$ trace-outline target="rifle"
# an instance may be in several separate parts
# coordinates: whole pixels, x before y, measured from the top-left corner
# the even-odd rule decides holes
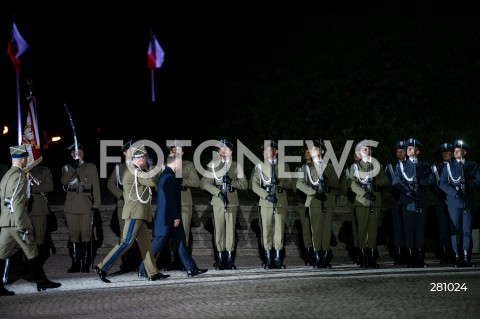
[[[367,191],[369,194],[369,212],[372,213],[374,212],[373,205],[373,201],[375,197],[374,190],[375,192],[375,186],[374,177],[372,176],[373,166],[371,162],[372,155],[371,157],[372,149],[371,145],[369,148],[370,152],[369,157],[370,155],[370,160],[368,163],[368,172]]]
[[[414,156],[413,176],[413,188],[412,192],[417,199],[418,199],[418,197],[417,193],[419,189],[419,186],[417,172],[418,174],[417,166],[416,147],[416,140],[414,139],[413,138]],[[416,214],[422,213],[421,212],[421,207],[419,207],[419,200],[414,200]]]
[[[461,157],[460,161],[461,173],[460,187],[460,191],[462,194],[462,205],[463,213],[466,214],[467,212],[467,210],[466,199],[465,199],[467,191],[466,187],[467,185],[466,184],[464,172],[463,155],[463,141],[460,141],[460,151]]]
[[[228,167],[227,162],[225,157],[224,156],[225,161],[224,166],[224,175],[222,179],[222,188],[221,190],[224,194],[226,199],[227,197],[228,199],[228,193],[231,187],[231,185],[226,181],[229,180],[230,180],[230,178],[228,174]],[[228,201],[225,201],[224,204],[224,212],[226,213],[227,211]]]
[[[271,169],[272,173],[269,189],[270,194],[273,195],[273,196],[276,202],[276,198],[277,190],[278,192],[277,186],[279,183],[276,173],[275,166],[275,161],[272,161],[271,165]],[[273,203],[273,208],[274,212],[276,208],[276,204],[274,201]]]

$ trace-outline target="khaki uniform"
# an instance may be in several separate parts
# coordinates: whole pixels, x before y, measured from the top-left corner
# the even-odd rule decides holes
[[[215,235],[215,244],[218,252],[227,251],[234,252],[235,244],[235,230],[237,211],[239,204],[237,189],[242,190],[248,189],[248,182],[241,167],[237,165],[237,162],[232,161],[228,168],[227,172],[232,180],[232,189],[226,193],[229,203],[226,210],[222,201],[219,196],[221,192],[222,182],[222,178],[224,174],[224,163],[220,164],[214,172],[211,168],[213,164],[209,164],[210,170],[208,177],[203,176],[200,182],[200,187],[212,195],[210,203],[213,208]]]
[[[191,223],[193,211],[193,201],[190,187],[191,188],[196,188],[200,187],[200,179],[194,166],[192,162],[187,160],[182,160],[182,168],[181,172],[182,176],[181,197],[181,207],[182,221],[184,228],[186,237],[186,241],[187,247],[189,244]]]
[[[308,207],[312,233],[312,239],[315,255],[327,255],[330,249],[333,216],[335,204],[335,197],[331,190],[339,188],[339,181],[335,171],[332,165],[324,165],[323,162],[314,162],[304,164],[302,170],[304,177],[297,180],[296,187],[307,195],[305,206]],[[322,201],[314,196],[317,192],[316,187],[322,187],[323,191],[326,196],[326,200]],[[321,267],[318,261],[317,266]]]
[[[1,210],[0,221],[0,260],[4,260],[10,256],[17,243],[24,252],[28,259],[33,259],[38,255],[37,246],[34,240],[34,229],[27,211],[27,203],[28,199],[27,195],[28,181],[22,169],[16,166],[12,166],[4,175],[0,183]],[[28,235],[23,240],[20,231],[28,231]],[[11,201],[10,208],[4,205],[6,200]]]
[[[66,193],[66,197],[64,210],[67,227],[69,231],[69,240],[73,243],[90,241],[92,227],[91,223],[92,219],[92,208],[99,209],[101,204],[101,196],[98,171],[95,164],[83,162],[76,170],[70,164],[64,165],[62,171],[61,182]]]
[[[118,163],[115,167],[110,176],[107,182],[107,189],[113,194],[116,199],[116,203],[117,213],[119,224],[119,229],[122,230],[124,226],[124,220],[122,219],[122,215],[124,204],[123,189],[123,185],[122,178],[126,169],[126,163]]]
[[[152,221],[152,209],[151,204],[152,192],[151,188],[156,186],[158,178],[158,172],[147,174],[147,172],[141,170],[133,164],[129,164],[123,175],[123,196],[125,201],[122,213],[122,219],[124,219],[125,223],[122,233],[122,239],[96,267],[103,272],[107,272],[114,262],[129,249],[136,239],[140,250],[148,276],[151,277],[159,273],[158,269],[155,264],[151,243],[152,238],[150,230],[148,228],[147,223]]]
[[[31,208],[29,212],[29,215],[35,231],[35,242],[39,245],[43,244],[43,242],[47,227],[47,217],[49,213],[48,200],[47,202],[46,193],[54,191],[53,177],[49,168],[42,166],[37,166],[28,173],[30,179],[31,195],[30,202],[31,200]]]

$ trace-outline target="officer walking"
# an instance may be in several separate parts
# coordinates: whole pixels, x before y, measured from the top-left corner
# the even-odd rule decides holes
[[[303,178],[298,178],[295,187],[307,195],[305,206],[308,207],[308,212],[311,226],[313,247],[315,254],[315,268],[331,268],[331,262],[333,255],[330,248],[333,216],[335,204],[335,197],[331,190],[339,188],[339,180],[333,167],[333,165],[323,162],[323,157],[326,151],[325,144],[319,140],[314,140],[310,152],[312,159],[312,163],[305,163],[302,168]]]
[[[440,189],[446,193],[447,197],[448,212],[450,218],[451,240],[451,244],[454,251],[455,261],[455,267],[467,267],[474,266],[470,259],[470,251],[472,236],[471,222],[472,214],[475,210],[475,198],[473,193],[474,187],[480,187],[480,171],[475,162],[471,161],[465,159],[469,145],[461,139],[458,139],[453,142],[453,153],[454,159],[447,163],[441,174],[440,181]]]
[[[440,183],[440,177],[447,163],[451,161],[452,157],[452,144],[446,142],[441,144],[440,143],[441,160],[432,165],[432,170],[435,176],[436,184],[432,187],[432,191],[435,195],[435,199],[434,203],[435,209],[435,213],[438,229],[438,246],[439,250],[438,255],[440,258],[440,265],[446,265],[450,263],[452,252],[451,244],[450,225],[448,211],[448,207],[446,203],[446,195],[444,191],[440,189],[439,185]]]
[[[34,229],[27,211],[27,202],[30,195],[31,188],[23,170],[27,164],[28,152],[25,145],[10,147],[10,154],[12,161],[12,166],[4,175],[0,182],[0,197],[1,201],[0,228],[0,270],[5,268],[6,260],[11,254],[16,245],[20,246],[28,259],[29,266],[37,285],[37,291],[60,287],[61,284],[48,280],[43,269],[42,262],[39,257],[34,235]],[[11,296],[16,294],[4,288],[2,279],[0,282],[0,296]]]
[[[236,269],[234,262],[235,236],[235,229],[239,200],[237,190],[244,190],[248,189],[248,182],[242,169],[233,158],[233,144],[229,141],[223,138],[217,146],[220,159],[219,161],[213,161],[209,163],[209,171],[206,176],[203,176],[200,182],[200,188],[211,194],[211,199],[210,203],[213,208],[214,236],[215,244],[217,251],[216,261],[214,265],[216,270],[229,269]]]
[[[95,164],[84,161],[84,150],[82,144],[73,144],[68,147],[73,160],[71,164],[67,164],[63,166],[62,171],[61,182],[66,193],[65,205],[64,209],[67,226],[69,233],[69,250],[72,261],[72,265],[67,271],[68,273],[85,272],[89,272],[91,267],[93,252],[92,231],[93,219],[95,215],[99,216],[99,210],[101,203],[101,196],[98,171]]]
[[[350,169],[350,189],[355,195],[354,207],[358,225],[358,242],[361,256],[360,259],[362,262],[361,266],[367,268],[378,268],[379,266],[376,261],[378,257],[377,243],[378,221],[378,216],[382,206],[380,189],[387,186],[389,182],[380,163],[373,158],[371,154],[372,152],[371,147],[365,140],[358,144],[357,156],[361,158],[358,162],[353,163]]]
[[[394,265],[399,265],[404,264],[404,257],[406,256],[405,245],[404,232],[403,219],[400,201],[400,192],[397,188],[393,187],[392,182],[398,163],[405,160],[406,153],[405,152],[405,141],[401,140],[396,142],[394,147],[396,160],[392,163],[388,163],[385,169],[385,173],[390,182],[388,186],[388,190],[390,194],[391,213],[393,226],[393,249]]]
[[[399,162],[392,181],[392,185],[400,191],[400,202],[402,207],[404,230],[405,247],[407,251],[409,267],[428,267],[424,260],[425,251],[424,248],[428,201],[427,192],[428,187],[436,183],[434,176],[428,163],[418,158],[423,145],[420,141],[414,138],[410,138],[406,141],[407,153],[407,160]]]

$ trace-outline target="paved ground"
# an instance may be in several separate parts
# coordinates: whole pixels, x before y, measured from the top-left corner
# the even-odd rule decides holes
[[[256,256],[239,256],[237,263],[238,269],[233,271],[215,271],[212,267],[212,256],[194,256],[200,268],[209,268],[208,273],[189,279],[184,271],[163,272],[172,276],[167,279],[153,283],[139,277],[133,272],[119,275],[109,274],[112,284],[102,283],[94,272],[67,275],[66,270],[70,265],[70,257],[63,255],[52,255],[44,268],[50,279],[61,282],[62,287],[37,293],[34,283],[21,279],[5,286],[17,294],[12,297],[0,297],[0,318],[211,318],[477,318],[480,311],[480,268],[456,268],[440,266],[436,260],[428,260],[431,267],[423,269],[411,269],[394,266],[388,257],[380,258],[380,269],[361,269],[355,266],[346,258],[336,258],[331,270],[311,268],[302,264],[300,259],[285,260],[287,270],[263,270]],[[114,264],[111,272],[118,270],[118,264]],[[475,255],[474,260],[479,262],[479,255]],[[468,289],[460,289],[462,285]]]

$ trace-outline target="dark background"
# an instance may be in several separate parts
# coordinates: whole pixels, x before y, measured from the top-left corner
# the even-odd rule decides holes
[[[1,124],[10,126],[10,133],[2,138],[2,157],[8,158],[7,145],[17,144],[15,71],[6,51],[14,13],[19,31],[31,48],[21,56],[20,86],[22,101],[22,117],[26,116],[27,77],[33,79],[40,131],[48,136],[61,135],[63,139],[43,152],[45,162],[57,175],[70,154],[64,149],[73,142],[72,131],[63,104],[70,106],[79,141],[85,145],[86,160],[99,164],[99,141],[107,139],[150,139],[163,147],[167,139],[179,138],[192,140],[194,147],[205,140],[226,138],[235,142],[239,140],[258,153],[263,139],[306,139],[321,138],[331,140],[339,158],[346,140],[372,139],[379,141],[376,157],[382,162],[391,160],[395,140],[417,137],[424,145],[423,157],[429,161],[437,160],[439,143],[463,137],[470,145],[468,158],[478,160],[479,133],[480,31],[479,7],[472,1],[335,1],[292,2],[282,5],[276,3],[234,2],[223,4],[134,4],[104,8],[82,2],[61,6],[30,5],[21,1],[0,11],[0,66]],[[150,101],[150,70],[146,67],[150,26],[165,52],[165,65],[155,71],[156,103]],[[115,149],[108,155],[120,155],[120,149]],[[292,153],[301,154],[301,149],[291,149]]]

